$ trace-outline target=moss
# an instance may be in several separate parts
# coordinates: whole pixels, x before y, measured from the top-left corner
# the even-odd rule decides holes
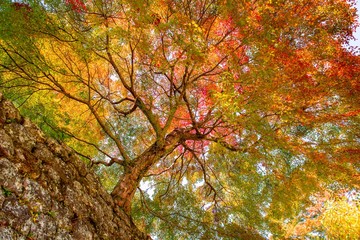
[[[12,193],[12,192],[3,186],[1,186],[2,191],[4,196],[7,197],[11,195]]]
[[[49,211],[45,214],[55,219],[57,214],[57,213],[53,211]]]

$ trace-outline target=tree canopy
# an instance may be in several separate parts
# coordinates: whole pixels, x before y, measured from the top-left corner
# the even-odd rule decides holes
[[[0,4],[0,90],[18,104],[23,113],[35,121],[50,135],[69,144],[97,173],[117,204],[132,216],[138,227],[161,239],[245,239],[278,238],[302,236],[336,236],[338,224],[346,222],[351,227],[358,215],[331,221],[335,211],[343,211],[356,208],[360,195],[349,200],[348,193],[359,194],[360,166],[360,59],[356,48],[351,49],[347,45],[358,22],[353,1],[339,0],[118,0],[29,0],[18,1],[3,0]],[[359,232],[349,231],[347,237],[357,239]]]

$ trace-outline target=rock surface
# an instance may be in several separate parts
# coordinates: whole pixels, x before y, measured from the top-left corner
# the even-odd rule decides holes
[[[110,195],[102,187],[97,177],[74,153],[69,147],[45,136],[33,123],[22,117],[12,103],[4,99],[0,92],[0,208],[0,239],[87,239],[147,239],[146,235],[140,232],[125,213],[119,208],[115,206]]]

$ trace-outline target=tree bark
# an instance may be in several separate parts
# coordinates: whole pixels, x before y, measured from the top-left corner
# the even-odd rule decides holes
[[[52,139],[45,137],[37,127],[28,120],[23,118],[10,102],[4,99],[0,92],[0,208],[0,239],[132,239],[149,239],[146,235],[138,230],[129,216],[115,203],[112,198],[101,185],[97,177],[75,154],[69,147]],[[142,171],[148,168],[147,165],[138,169]],[[131,179],[125,173],[126,179]]]
[[[165,141],[157,141],[151,146],[142,154],[133,161],[131,165],[125,166],[124,172],[111,194],[116,204],[122,208],[129,215],[131,211],[131,202],[134,195],[139,185],[141,180],[153,164],[158,161],[167,154],[173,151],[182,138],[184,133],[177,129],[172,132],[165,137]]]

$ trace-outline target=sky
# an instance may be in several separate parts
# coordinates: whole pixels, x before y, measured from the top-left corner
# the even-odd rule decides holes
[[[354,37],[357,39],[352,41],[351,40],[350,45],[355,46],[356,46],[360,47],[360,26],[359,26],[356,31],[354,35]],[[356,1],[357,12],[358,16],[359,16],[358,21],[360,21],[360,1]]]

